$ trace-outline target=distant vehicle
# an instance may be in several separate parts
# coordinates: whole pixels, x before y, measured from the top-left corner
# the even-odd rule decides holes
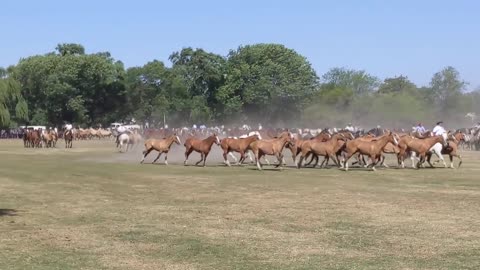
[[[124,125],[121,123],[111,123],[110,126],[111,129],[114,129],[119,128],[117,127]]]
[[[20,128],[25,129],[25,128],[28,129],[38,130],[39,129],[46,130],[46,126],[20,126]]]
[[[110,127],[112,130],[116,130],[119,126],[122,126],[129,130],[140,129],[141,129],[141,126],[139,125],[126,125],[119,123],[111,123]]]
[[[139,125],[123,125],[126,129],[131,130],[137,129],[141,129],[141,126]]]

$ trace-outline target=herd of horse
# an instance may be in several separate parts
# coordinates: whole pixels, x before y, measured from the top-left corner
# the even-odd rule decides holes
[[[428,131],[421,135],[415,132],[391,131],[377,128],[366,132],[352,132],[347,130],[325,129],[314,132],[299,132],[299,130],[279,129],[272,129],[252,131],[236,131],[227,133],[214,129],[197,130],[175,129],[162,129],[155,133],[141,133],[135,130],[118,135],[113,130],[91,129],[74,129],[70,131],[42,130],[26,130],[23,137],[25,147],[56,147],[58,138],[65,138],[65,148],[71,148],[74,140],[99,139],[106,138],[114,140],[121,152],[126,152],[130,149],[135,148],[144,141],[145,148],[142,154],[141,164],[151,152],[158,152],[158,156],[153,160],[154,164],[163,154],[168,165],[168,152],[174,144],[181,145],[184,141],[185,153],[184,165],[188,165],[188,160],[192,152],[200,153],[201,158],[195,165],[205,166],[207,158],[214,144],[221,148],[225,165],[231,166],[231,160],[239,165],[243,164],[248,157],[261,171],[263,167],[263,162],[270,164],[267,156],[272,156],[276,158],[275,166],[281,168],[285,165],[284,150],[290,151],[293,162],[297,168],[310,166],[317,167],[319,162],[319,158],[323,157],[321,168],[328,166],[330,161],[334,165],[345,170],[349,170],[349,162],[374,170],[379,165],[388,167],[385,161],[386,156],[391,155],[395,157],[399,167],[405,168],[405,159],[410,158],[414,168],[425,167],[425,162],[432,166],[431,159],[432,155],[436,155],[445,167],[448,167],[442,155],[448,155],[450,159],[450,167],[454,168],[453,160],[455,156],[459,161],[458,168],[462,163],[462,157],[458,154],[459,146],[465,147],[469,136],[464,129],[446,133],[441,136],[435,136]],[[239,153],[238,159],[233,153]]]
[[[59,137],[58,133],[54,130],[40,130],[42,129],[37,130],[29,129],[31,130],[26,130],[23,134],[24,147],[29,148],[40,148],[44,147],[46,148],[55,147]]]
[[[411,158],[413,168],[425,167],[426,162],[432,167],[431,156],[436,155],[445,167],[448,167],[442,155],[448,155],[450,159],[450,168],[454,168],[453,160],[455,156],[459,161],[458,168],[462,163],[462,158],[458,151],[458,145],[465,141],[465,134],[460,131],[446,133],[435,137],[430,131],[423,134],[394,132],[389,130],[381,130],[381,134],[367,133],[361,136],[346,130],[341,130],[333,132],[329,130],[323,130],[314,137],[306,138],[287,129],[272,135],[261,135],[259,131],[252,131],[238,137],[230,136],[220,139],[216,133],[207,134],[202,138],[191,136],[184,141],[185,153],[184,165],[187,165],[190,154],[194,151],[200,153],[201,159],[194,165],[205,164],[214,143],[222,149],[224,162],[227,166],[231,166],[229,156],[239,165],[242,165],[248,156],[260,171],[263,167],[261,159],[269,163],[265,156],[272,156],[276,158],[276,167],[282,168],[286,163],[284,157],[284,149],[288,149],[297,168],[309,166],[313,163],[313,168],[319,164],[319,157],[325,157],[320,167],[326,167],[331,160],[333,165],[348,171],[350,160],[364,167],[374,170],[377,165],[388,166],[385,162],[386,155],[394,155],[400,168],[405,168],[405,159]],[[165,157],[165,164],[167,164],[168,154],[173,144],[181,145],[181,140],[177,133],[172,133],[160,139],[151,138],[146,140],[141,162],[153,151],[158,152],[158,156],[153,160],[154,164],[163,153]],[[232,153],[239,153],[240,159],[236,158]]]

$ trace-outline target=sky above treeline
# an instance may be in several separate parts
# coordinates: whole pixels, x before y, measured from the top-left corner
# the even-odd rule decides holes
[[[0,66],[6,67],[17,63],[20,58],[53,51],[58,43],[81,43],[88,52],[109,51],[115,59],[121,60],[128,67],[142,65],[155,59],[168,63],[168,55],[185,47],[200,48],[226,56],[230,50],[242,45],[258,43],[279,43],[295,50],[307,58],[320,76],[333,67],[342,67],[364,70],[382,79],[402,75],[406,76],[419,86],[428,85],[433,74],[448,66],[454,66],[469,84],[468,90],[480,88],[479,66],[480,62],[480,15],[480,1],[445,1],[441,0],[407,1],[269,1],[216,1],[212,0],[196,1],[97,1],[20,1],[3,1],[0,10],[0,23],[2,27],[2,37],[0,55]]]

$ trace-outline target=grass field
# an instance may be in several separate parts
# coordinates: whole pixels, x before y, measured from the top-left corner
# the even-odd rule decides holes
[[[24,149],[20,141],[0,141],[0,269],[480,269],[480,153],[465,152],[462,169],[384,169],[374,172],[359,169],[346,172],[335,169],[295,169],[256,171],[253,166],[225,168],[215,160],[208,160],[208,168],[138,164],[140,156],[116,153],[111,142],[75,142],[73,149],[65,150],[61,143],[58,149]],[[182,147],[175,146],[180,153]]]

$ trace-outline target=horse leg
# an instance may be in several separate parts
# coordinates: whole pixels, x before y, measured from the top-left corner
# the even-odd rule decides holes
[[[461,155],[456,154],[453,156],[455,156],[460,160],[458,166],[459,169],[462,163],[462,160]],[[453,163],[453,159],[452,157],[452,161]]]
[[[364,167],[367,167],[369,165],[367,163],[364,155],[360,155],[359,153],[359,158],[361,158],[362,162]]]
[[[266,156],[262,156],[265,161],[267,164],[268,165],[270,165],[270,163],[268,159],[267,160]]]
[[[168,165],[168,152],[169,151],[165,152],[165,159],[164,164],[167,165]]]
[[[319,160],[319,156],[313,153],[312,152],[313,158],[312,156],[312,160],[315,159],[315,163],[312,167],[312,168],[316,168],[318,166]],[[325,161],[325,159],[324,159],[321,166],[320,166],[321,168],[324,163]]]
[[[186,167],[188,160],[189,156],[192,152],[193,150],[190,148],[186,148],[185,155],[184,167],[185,165]]]
[[[281,167],[279,166],[283,167],[283,155],[280,153],[279,153],[276,155],[278,163],[275,167],[276,168]]]
[[[158,156],[156,157],[152,163],[153,164],[161,157],[162,153],[163,152],[159,152]]]
[[[260,170],[264,169],[263,168],[262,163],[261,165],[260,160],[262,156],[262,154],[258,153],[254,153],[255,157],[256,165],[257,163],[257,168]]]
[[[311,157],[311,158],[309,162],[305,164],[307,165],[304,166],[308,166],[311,165],[315,157],[316,158],[318,157],[312,153],[309,153],[305,158],[307,159],[310,155]],[[318,161],[317,162],[318,164]]]
[[[332,159],[334,163],[334,165],[338,167],[339,166],[339,162],[336,158],[335,154],[329,153],[331,154],[326,155],[330,158],[327,160],[327,164],[326,162],[325,166],[327,165],[329,160]]]
[[[412,168],[416,168],[415,160],[416,158],[416,152],[412,152],[414,151],[410,152],[410,157],[412,165]]]
[[[323,163],[320,163],[319,167],[321,168],[325,168],[327,166],[328,162],[328,160],[326,158],[325,156],[322,162]],[[315,167],[318,165],[313,166]]]
[[[195,166],[199,166],[197,165],[200,164],[204,159],[204,154],[202,151],[201,155],[201,159],[197,162],[196,162]]]
[[[255,162],[254,161],[254,157],[252,155],[252,151],[248,151],[247,154],[248,152],[248,156],[249,158],[251,163]]]
[[[227,158],[227,153],[228,155],[232,153],[227,150],[224,150],[223,156],[224,158],[224,163],[228,166],[230,167],[230,164]]]
[[[141,164],[145,161],[144,160],[148,154],[152,151],[153,148],[150,148],[150,149],[143,151],[143,157],[140,162]],[[155,162],[154,160],[153,164]]]
[[[245,152],[241,150],[240,153],[240,159],[238,163],[237,161],[237,165],[242,165],[246,157],[245,156]]]
[[[298,169],[300,169],[302,165],[302,163],[305,157],[306,156],[302,153],[299,160],[297,164],[296,164]]]
[[[426,156],[427,163],[429,164],[432,169],[434,167],[432,163],[431,162],[432,153],[430,152],[428,152]]]
[[[385,162],[385,158],[386,159],[385,155],[382,154],[381,157],[380,165],[382,165],[386,168],[390,168],[389,167]]]
[[[206,160],[209,153],[208,151],[207,153],[205,153],[203,160],[203,167],[206,167]]]
[[[350,159],[352,155],[347,153],[344,157],[343,159],[344,167],[345,171],[348,171],[349,168],[348,161]]]
[[[370,155],[371,164],[367,165],[367,167],[370,167],[371,165],[372,170],[375,171],[376,171],[375,166],[377,162],[377,160],[375,156],[376,155]]]
[[[324,159],[321,164],[320,167],[320,168],[324,168],[328,165],[325,164],[328,164],[329,160],[329,155],[327,154],[324,158]],[[317,161],[317,164],[313,167],[316,167],[318,163]]]
[[[420,159],[417,164],[417,169],[419,169],[422,164],[423,166],[423,164],[425,161],[426,157],[426,153],[421,153],[419,159],[420,157]]]
[[[439,157],[442,162],[443,162],[444,168],[447,168],[447,165],[443,156],[441,153],[441,150],[440,153],[436,153]],[[452,161],[451,164],[452,165],[453,165]]]

